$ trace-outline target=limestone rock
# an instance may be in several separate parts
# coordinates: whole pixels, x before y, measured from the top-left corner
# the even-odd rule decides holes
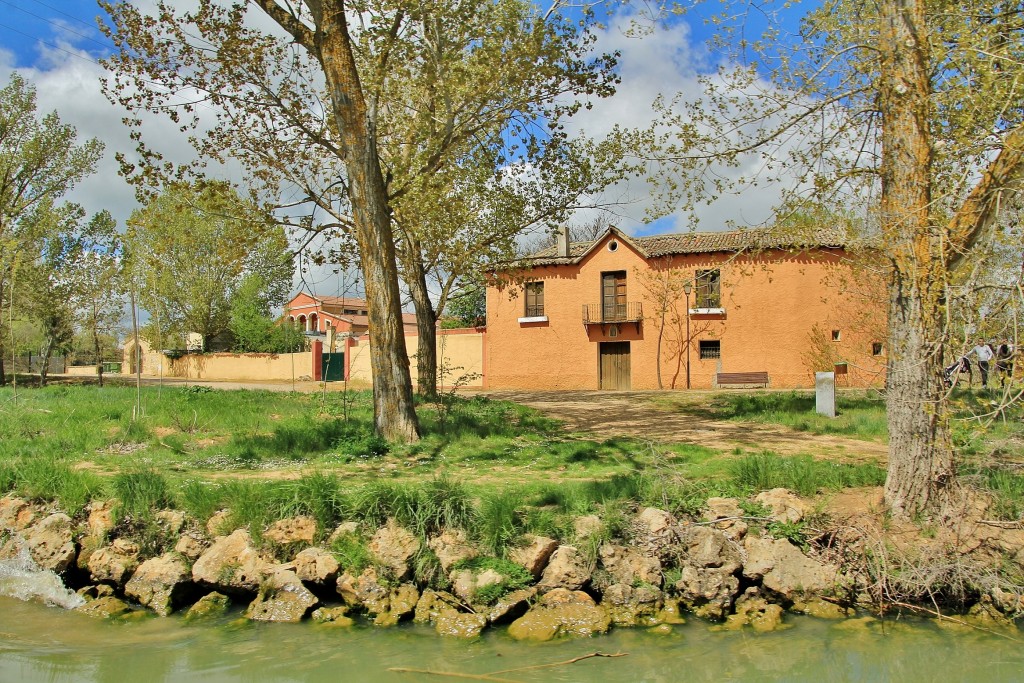
[[[431,589],[425,589],[418,600],[414,613],[413,622],[420,624],[433,623],[439,614],[443,611],[449,609],[455,609],[458,604],[458,600],[452,595],[443,591],[435,591]]]
[[[71,518],[62,513],[53,513],[25,530],[23,536],[33,560],[40,568],[58,573],[64,572],[74,563],[76,555]]]
[[[413,584],[406,583],[396,588],[391,588],[381,583],[373,567],[368,567],[357,578],[345,572],[337,581],[337,591],[348,605],[355,607],[361,607],[374,617],[374,624],[382,626],[391,626],[408,617],[412,616],[420,599],[419,592]]]
[[[681,577],[674,585],[675,593],[683,604],[700,617],[715,620],[724,618],[730,611],[740,588],[738,576],[722,569],[697,567],[686,564],[681,570]]]
[[[86,600],[94,600],[99,598],[115,596],[114,588],[106,584],[92,584],[84,586],[76,591],[76,594]]]
[[[91,554],[88,561],[88,568],[90,573],[95,581],[110,583],[120,587],[124,585],[139,564],[139,550],[138,545],[118,538],[111,545],[102,547]]]
[[[741,539],[745,536],[748,529],[747,523],[741,519],[745,514],[739,505],[739,501],[734,498],[712,497],[707,500],[707,508],[704,514],[704,520],[711,522],[717,522],[713,526],[717,529],[723,531],[730,539],[737,540]]]
[[[515,619],[521,616],[529,609],[531,602],[538,592],[535,588],[531,587],[511,592],[499,598],[487,613],[487,621],[492,624],[504,623]]]
[[[106,537],[115,526],[113,511],[116,501],[110,500],[105,501],[93,501],[85,508],[88,512],[88,516],[86,524],[88,535],[102,537]]]
[[[6,496],[0,499],[0,530],[19,531],[26,528],[34,522],[39,515],[38,510],[27,501],[16,496]]]
[[[657,557],[664,562],[670,560],[677,540],[679,528],[676,518],[666,511],[655,508],[643,508],[633,522],[633,544],[645,555]]]
[[[461,610],[459,601],[452,595],[445,592],[426,589],[420,597],[415,607],[414,622],[424,624],[430,623],[434,625],[437,632],[442,635],[463,638],[470,638],[478,636],[487,623],[487,619],[483,614],[465,612]]]
[[[589,636],[607,631],[611,622],[609,615],[601,606],[595,604],[592,598],[586,593],[559,588],[551,591],[542,597],[539,603],[510,625],[508,631],[509,635],[518,640],[546,641],[562,635],[581,636]]]
[[[452,585],[452,590],[464,603],[476,603],[476,591],[487,586],[502,583],[507,578],[491,568],[478,572],[467,569],[454,572],[450,578]]]
[[[441,635],[466,639],[478,637],[487,624],[487,618],[481,614],[460,612],[454,609],[448,609],[440,612],[434,621],[436,632]]]
[[[631,585],[646,584],[657,588],[661,586],[662,580],[662,568],[660,560],[656,557],[647,556],[634,549],[614,544],[603,544],[598,552],[600,565],[613,578],[610,583]]]
[[[76,611],[93,617],[110,619],[126,615],[133,610],[128,604],[116,597],[110,596],[95,599],[85,603],[76,609]]]
[[[818,618],[827,619],[842,619],[853,615],[854,611],[833,603],[825,601],[819,598],[810,598],[805,600],[801,599],[794,600],[790,610]]]
[[[401,621],[413,615],[419,600],[419,591],[412,583],[406,583],[389,592],[387,601],[388,607],[386,611],[377,613],[374,619],[374,624],[380,626],[395,626]]]
[[[180,534],[185,525],[186,519],[185,513],[177,510],[163,510],[156,513],[155,517],[158,524],[163,532],[168,535],[173,536]]]
[[[359,536],[359,523],[351,521],[349,522],[344,522],[338,525],[328,538],[327,543],[329,545],[333,544],[338,539],[344,536]]]
[[[776,488],[758,494],[753,500],[769,509],[772,519],[779,522],[797,523],[801,521],[808,511],[809,507],[805,502],[789,490],[782,488]]]
[[[230,599],[224,594],[217,592],[213,592],[206,595],[194,604],[187,612],[185,616],[185,621],[190,621],[199,620],[221,616],[226,613],[230,604]]]
[[[428,547],[435,553],[444,572],[448,573],[455,563],[478,556],[477,550],[468,542],[464,530],[446,530],[441,533],[432,537],[428,541]]]
[[[682,533],[680,541],[683,549],[685,563],[692,566],[703,569],[713,568],[722,570],[726,573],[734,573],[742,566],[742,558],[739,546],[727,536],[724,532],[704,526],[690,526]]]
[[[839,566],[821,563],[805,555],[787,540],[750,537],[745,542],[747,557],[743,570],[744,577],[754,580],[760,580],[763,586],[786,599],[792,599],[797,596],[807,594],[829,594],[835,592],[835,588],[842,583]]]
[[[256,550],[248,532],[243,529],[238,529],[228,536],[219,538],[201,555],[192,568],[193,579],[196,583],[222,591],[233,592],[254,592],[258,590],[261,579],[271,563]]]
[[[542,591],[548,591],[559,588],[578,590],[591,579],[591,570],[586,560],[575,546],[562,545],[553,553],[537,587]]]
[[[263,534],[264,538],[280,545],[290,545],[301,544],[308,545],[312,544],[316,533],[316,522],[313,518],[306,516],[298,516],[286,519],[279,520],[271,524]]]
[[[174,550],[190,560],[194,562],[209,548],[210,544],[206,539],[202,538],[197,534],[190,533],[186,533],[179,538],[175,545]]]
[[[205,526],[207,534],[212,537],[217,537],[222,535],[228,530],[227,526],[230,520],[231,514],[229,510],[220,510],[210,517]]]
[[[603,528],[603,523],[599,517],[595,515],[587,515],[576,518],[573,523],[575,536],[579,540],[583,540],[600,534]]]
[[[337,606],[333,607],[322,607],[318,608],[312,612],[311,617],[314,622],[319,624],[340,627],[348,627],[354,625],[354,620],[347,616],[348,607],[344,606]]]
[[[148,607],[161,616],[167,616],[182,604],[184,598],[193,587],[191,571],[182,556],[176,553],[165,553],[164,555],[144,561],[135,572],[125,586],[125,595]]]
[[[303,584],[295,572],[279,566],[265,579],[261,582],[257,596],[246,611],[246,617],[254,621],[298,623],[318,603],[317,599]]]
[[[548,537],[532,535],[527,535],[525,539],[525,545],[514,549],[509,553],[509,559],[513,562],[522,566],[533,575],[535,579],[539,579],[558,545],[557,541]]]
[[[368,549],[380,563],[390,568],[399,580],[409,575],[411,569],[409,564],[410,560],[420,548],[420,541],[409,531],[397,525],[394,521],[390,520],[387,525],[376,532],[369,543]]]
[[[727,617],[724,628],[728,630],[737,630],[748,624],[757,632],[767,632],[779,629],[783,626],[782,616],[784,611],[780,605],[767,602],[764,598],[758,595],[756,588],[751,588],[737,601],[735,613]]]
[[[610,586],[603,591],[601,604],[605,609],[614,624],[622,626],[652,626],[659,623],[658,615],[661,608],[661,591],[651,587],[634,588],[630,585],[621,583]]]
[[[105,538],[100,536],[90,536],[82,537],[79,541],[79,548],[75,566],[80,570],[84,572],[89,572],[88,563],[93,553],[103,547],[106,543]]]
[[[336,582],[339,570],[339,564],[332,554],[320,548],[307,548],[296,555],[292,563],[295,572],[302,581],[320,585],[325,585]]]

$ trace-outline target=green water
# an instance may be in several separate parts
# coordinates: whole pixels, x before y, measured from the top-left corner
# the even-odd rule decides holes
[[[0,678],[1,682],[244,681],[444,681],[473,680],[388,671],[393,666],[491,676],[491,680],[522,681],[640,682],[805,681],[816,683],[858,681],[940,682],[973,681],[984,683],[1024,681],[1024,643],[976,631],[947,630],[923,621],[889,621],[867,625],[786,616],[791,628],[771,634],[717,632],[696,619],[664,636],[641,630],[619,629],[606,636],[541,644],[524,644],[511,640],[498,628],[473,643],[441,638],[428,628],[411,626],[389,629],[253,624],[234,618],[192,626],[177,618],[150,618],[130,623],[105,622],[41,604],[0,597]],[[557,667],[497,674],[493,672],[571,659],[595,651],[628,654],[618,658],[595,658]]]

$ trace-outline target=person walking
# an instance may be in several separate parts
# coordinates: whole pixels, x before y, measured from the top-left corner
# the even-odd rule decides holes
[[[970,353],[975,355],[978,360],[978,366],[980,371],[982,387],[987,387],[989,365],[994,355],[993,351],[990,345],[986,344],[983,340],[979,339]]]
[[[1007,341],[1005,341],[996,348],[995,357],[996,369],[999,376],[1000,384],[1000,388],[1005,387],[1007,381],[1012,382],[1015,348],[1013,344]]]

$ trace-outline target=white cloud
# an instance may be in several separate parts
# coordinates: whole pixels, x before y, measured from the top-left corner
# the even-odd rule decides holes
[[[690,102],[702,95],[703,89],[699,77],[714,67],[707,52],[694,40],[689,26],[682,20],[669,25],[648,25],[648,31],[641,35],[631,30],[633,15],[621,14],[610,19],[605,29],[597,31],[596,52],[620,51],[619,70],[621,82],[614,97],[593,101],[592,109],[578,113],[567,126],[567,130],[599,138],[609,133],[616,124],[626,128],[644,129],[655,122],[658,116],[651,105],[660,97],[670,100],[678,94]],[[613,224],[630,233],[701,231],[729,230],[733,225],[754,226],[766,221],[779,200],[779,188],[768,184],[744,190],[741,201],[735,195],[725,195],[696,210],[698,225],[693,225],[683,211],[676,211],[650,225],[650,216],[657,204],[658,189],[638,178],[607,190],[599,199],[611,202],[630,202],[614,209]],[[758,172],[761,162],[758,158],[748,158],[737,168],[721,168],[716,171],[727,177],[736,177]],[[578,213],[575,222],[588,222],[598,210],[585,210]]]

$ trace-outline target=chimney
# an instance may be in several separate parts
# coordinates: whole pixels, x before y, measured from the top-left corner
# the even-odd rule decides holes
[[[556,234],[557,257],[568,258],[570,255],[570,243],[569,228],[567,225],[563,225]]]

